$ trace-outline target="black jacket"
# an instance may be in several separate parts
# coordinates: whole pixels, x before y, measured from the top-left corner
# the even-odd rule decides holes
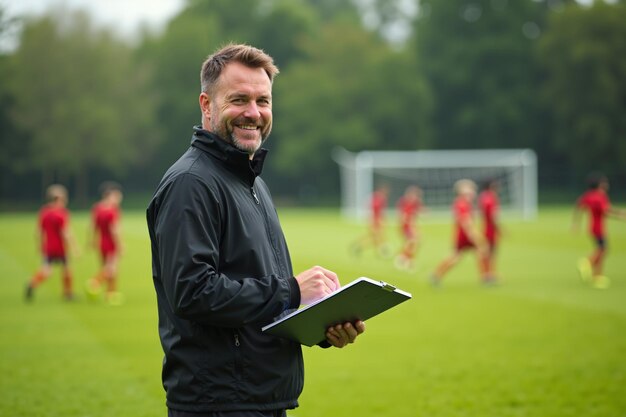
[[[289,253],[267,186],[259,176],[266,151],[261,149],[251,162],[247,155],[209,132],[196,128],[191,146],[165,174],[147,209],[147,219],[151,241],[153,278],[157,296],[160,340],[165,354],[162,376],[168,407],[188,411],[264,410],[295,408],[303,386],[303,360],[300,344],[263,334],[259,329],[287,310],[297,308],[300,302],[299,288],[293,274]]]

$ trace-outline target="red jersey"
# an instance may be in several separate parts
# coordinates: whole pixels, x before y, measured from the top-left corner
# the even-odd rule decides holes
[[[115,253],[117,250],[117,243],[113,233],[114,228],[120,216],[119,210],[117,207],[105,205],[101,203],[97,203],[92,210],[92,218],[94,229],[98,232],[100,240],[99,244],[102,255]]]
[[[479,195],[478,204],[483,216],[484,226],[484,233],[487,240],[492,243],[494,242],[497,234],[496,216],[499,208],[499,200],[497,194],[492,190],[485,190]]]
[[[588,209],[590,216],[590,231],[592,235],[598,238],[603,238],[605,233],[604,226],[604,218],[611,205],[608,195],[604,191],[597,189],[586,191],[578,200],[576,205],[582,209]]]
[[[461,197],[457,197],[453,203],[452,207],[455,219],[456,229],[456,245],[457,249],[461,249],[473,247],[474,243],[464,230],[461,224],[465,221],[472,218],[472,209],[473,211],[472,203]]]
[[[386,195],[382,192],[377,191],[372,194],[371,204],[371,208],[373,223],[375,227],[380,226],[384,215],[384,211],[387,205],[387,200]]]
[[[414,220],[421,208],[421,201],[416,198],[408,198],[403,196],[398,200],[397,207],[400,214],[402,232],[408,237],[412,237],[413,232],[412,228]]]
[[[47,257],[65,257],[65,244],[64,233],[65,229],[69,223],[69,213],[66,208],[50,205],[46,205],[40,210],[39,217],[39,226],[42,236],[42,252]]]

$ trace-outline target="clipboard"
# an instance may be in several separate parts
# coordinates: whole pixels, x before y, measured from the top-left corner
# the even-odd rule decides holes
[[[325,340],[328,327],[341,323],[367,320],[411,298],[411,294],[382,281],[378,281],[365,277],[360,277],[327,296],[313,303],[299,309],[265,326],[261,330],[265,333],[293,340],[307,346],[313,346]]]

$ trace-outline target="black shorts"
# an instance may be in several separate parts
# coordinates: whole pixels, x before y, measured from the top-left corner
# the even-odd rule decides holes
[[[593,241],[598,249],[602,249],[602,250],[606,249],[606,238],[603,236],[598,236],[594,235],[593,237]]]
[[[600,249],[606,249],[606,240],[604,236],[594,236],[594,240],[596,244],[596,246]]]
[[[248,410],[232,411],[219,411],[200,413],[176,410],[168,408],[168,417],[287,417],[286,410],[277,410],[255,411]]]
[[[63,265],[66,265],[67,261],[65,256],[50,255],[46,255],[44,258],[44,262],[48,265],[54,264],[55,263],[59,263]]]

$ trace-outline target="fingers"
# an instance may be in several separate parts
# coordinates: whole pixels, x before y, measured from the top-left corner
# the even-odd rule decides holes
[[[325,283],[332,292],[340,288],[339,280],[337,274],[325,268],[318,266],[311,269],[315,270],[322,274]]]
[[[330,294],[338,289],[340,285],[337,275],[331,271],[319,266],[316,266],[299,274],[295,277],[298,282],[300,288],[302,304],[308,304]]]
[[[354,343],[358,335],[362,334],[365,330],[365,323],[359,320],[353,324],[349,322],[337,325],[329,328],[326,334],[327,339],[330,344],[336,347],[341,348],[345,347],[348,344]]]

